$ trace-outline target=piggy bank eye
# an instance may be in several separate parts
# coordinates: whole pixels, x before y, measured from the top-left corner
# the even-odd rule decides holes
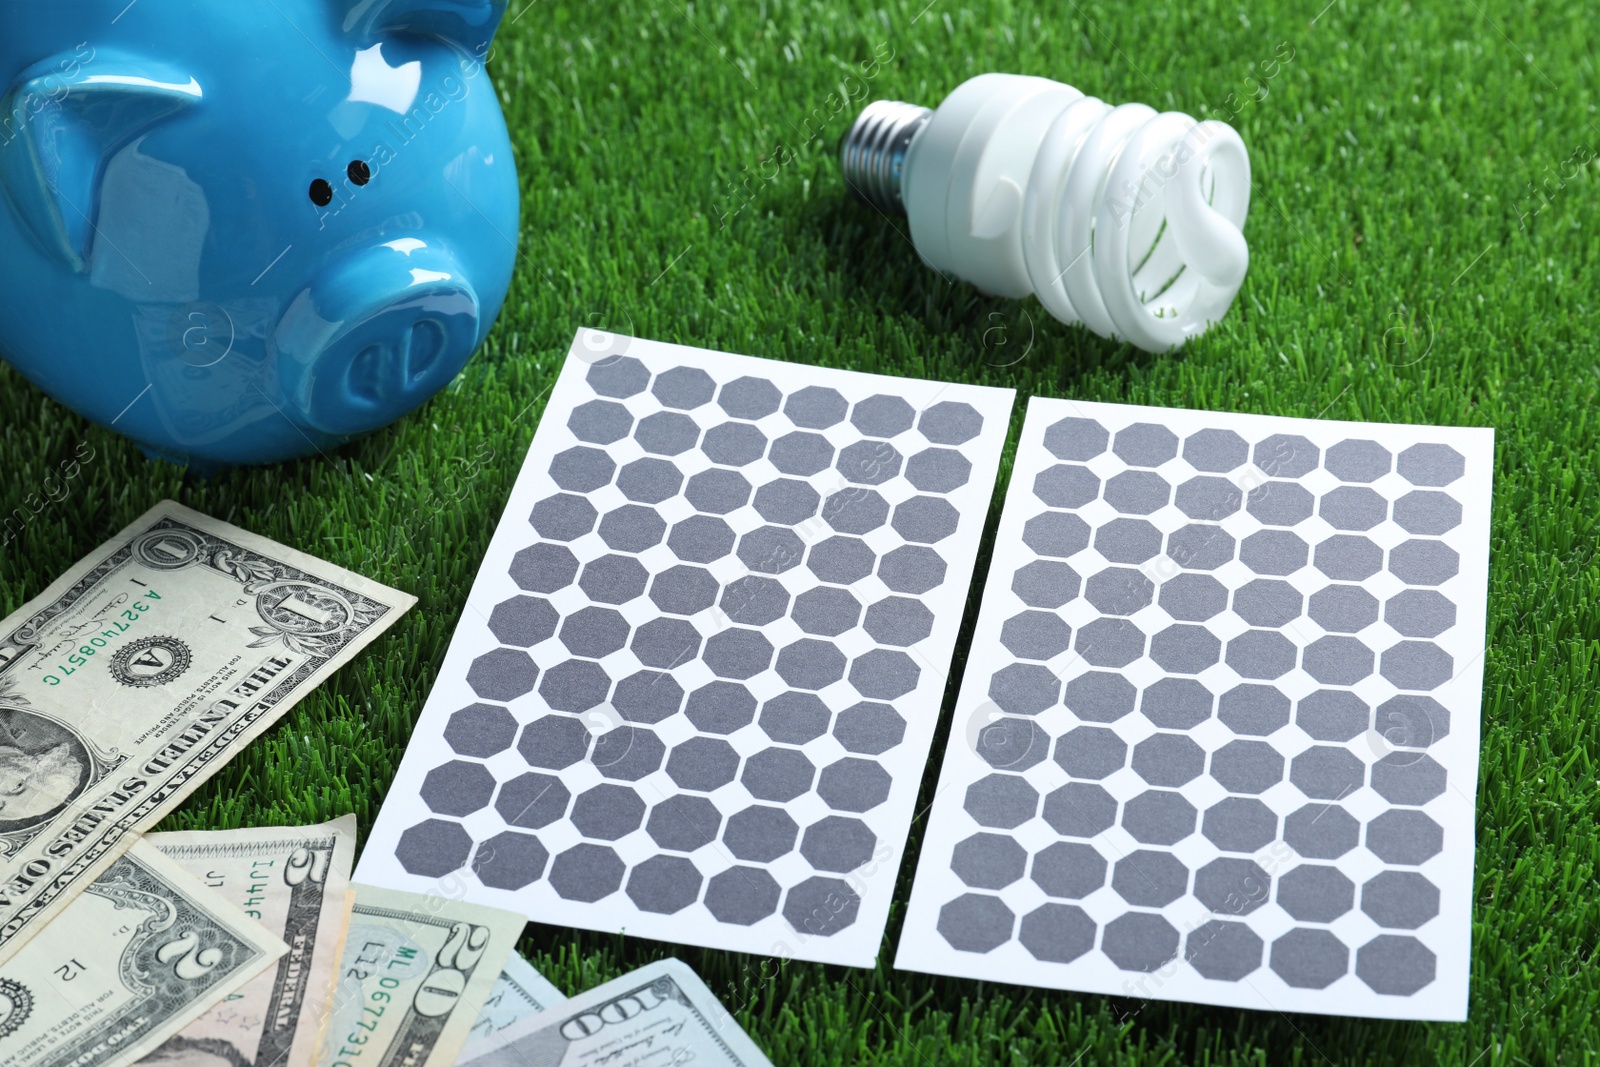
[[[371,180],[371,172],[367,163],[361,160],[354,160],[347,166],[347,175],[350,181],[357,186],[364,186]]]
[[[311,183],[308,194],[312,202],[319,207],[326,207],[333,200],[333,191],[331,185],[324,179],[318,178]]]

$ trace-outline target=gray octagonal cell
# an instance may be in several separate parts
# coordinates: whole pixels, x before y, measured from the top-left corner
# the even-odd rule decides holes
[[[717,401],[719,407],[731,417],[742,419],[759,419],[778,411],[782,398],[781,391],[769,380],[748,376],[744,376],[724,384],[718,392]]]
[[[628,436],[633,426],[633,417],[623,405],[610,400],[592,400],[575,407],[569,417],[568,427],[578,440],[594,444],[611,444]]]
[[[1058,558],[1069,557],[1089,546],[1089,527],[1083,519],[1076,515],[1063,512],[1045,512],[1026,521],[1023,528],[1022,541],[1039,556]]]
[[[1315,549],[1314,566],[1326,576],[1336,581],[1362,581],[1377,573],[1383,567],[1383,552],[1379,546],[1366,537],[1352,534],[1337,534],[1319,543]]]
[[[1459,554],[1443,542],[1430,540],[1411,539],[1390,550],[1388,571],[1408,585],[1425,586],[1437,586],[1455,576],[1459,569]]]
[[[1227,643],[1226,661],[1239,675],[1246,678],[1268,680],[1278,678],[1295,668],[1298,652],[1293,643],[1278,630],[1246,630]]]
[[[1050,897],[1078,899],[1086,896],[1106,885],[1107,861],[1090,845],[1079,842],[1056,841],[1034,855],[1030,875],[1035,884]]]
[[[701,639],[695,627],[685,619],[664,617],[649,620],[635,631],[629,647],[640,662],[649,667],[671,669],[695,659],[700,649]]]
[[[881,494],[873,489],[860,486],[847,486],[826,497],[821,513],[823,520],[835,531],[842,534],[867,534],[885,525],[889,516],[889,504]]]
[[[766,870],[757,867],[735,866],[714,875],[707,883],[703,900],[706,907],[719,922],[736,925],[749,926],[775,913],[781,896],[781,887]]]
[[[1306,565],[1310,547],[1301,537],[1287,530],[1260,530],[1245,537],[1239,547],[1239,560],[1259,575],[1287,576],[1294,573]]]
[[[1167,539],[1166,556],[1180,567],[1192,570],[1213,570],[1232,560],[1237,546],[1234,537],[1215,524],[1191,523],[1172,532]]]
[[[1186,438],[1183,445],[1183,458],[1197,470],[1218,474],[1231,472],[1245,463],[1248,457],[1248,446],[1244,439],[1231,430],[1217,429],[1203,429]]]
[[[1190,871],[1171,852],[1145,849],[1133,851],[1119,859],[1114,865],[1111,880],[1112,887],[1128,904],[1145,907],[1161,907],[1183,896],[1187,891]]]
[[[569,820],[584,837],[613,841],[635,831],[642,825],[646,809],[645,803],[632,788],[605,782],[580,793],[574,800]]]
[[[1395,522],[1410,534],[1441,536],[1456,527],[1462,522],[1462,505],[1449,495],[1443,492],[1424,490],[1415,490],[1399,498],[1394,505]]]
[[[816,767],[801,750],[792,748],[770,747],[754,754],[746,759],[741,781],[749,793],[758,799],[787,802],[809,791],[816,776]]]
[[[1260,866],[1252,860],[1237,857],[1219,857],[1199,868],[1194,877],[1194,896],[1215,915],[1239,916],[1251,913],[1267,903],[1271,895],[1271,876]]]
[[[919,599],[900,596],[892,596],[876,602],[867,609],[863,625],[868,634],[881,644],[902,647],[912,645],[930,636],[934,618],[932,611]]]
[[[1000,898],[986,894],[966,893],[942,905],[935,928],[954,949],[972,953],[987,953],[1010,940],[1016,923],[1016,915]]]
[[[784,412],[794,425],[809,429],[826,429],[843,421],[849,406],[844,397],[835,389],[819,386],[807,386],[790,395],[784,403]]]
[[[874,755],[888,751],[902,742],[906,727],[905,719],[888,704],[862,701],[840,712],[834,721],[833,736],[846,751]]]
[[[620,551],[636,553],[642,552],[660,543],[666,535],[666,522],[653,508],[638,504],[628,504],[608,512],[600,521],[598,531],[601,538],[611,548]]]
[[[1117,818],[1117,803],[1104,788],[1096,784],[1081,782],[1070,782],[1049,793],[1044,800],[1042,815],[1046,823],[1060,835],[1068,837],[1092,838],[1112,826]]]
[[[1420,694],[1402,693],[1386,701],[1377,708],[1375,728],[1389,746],[1400,748],[1425,748],[1447,735],[1450,727],[1449,711],[1435,699]]]
[[[1249,683],[1243,683],[1223,694],[1219,701],[1218,717],[1235,735],[1268,736],[1289,722],[1290,699],[1274,686]]]
[[[1273,746],[1265,742],[1253,740],[1232,740],[1211,754],[1210,776],[1229,792],[1239,794],[1260,794],[1283,780],[1284,772],[1284,758]]]
[[[845,757],[824,768],[819,776],[816,789],[818,795],[832,810],[858,813],[871,810],[887,800],[892,782],[889,774],[878,762],[858,757]]]
[[[659,769],[666,753],[665,746],[655,733],[643,727],[627,725],[611,729],[597,738],[590,761],[604,777],[629,781],[636,781]]]
[[[1285,818],[1283,840],[1300,855],[1309,859],[1337,859],[1357,846],[1361,825],[1345,810],[1335,805],[1312,803],[1303,806]]]
[[[826,733],[831,717],[831,711],[815,693],[790,691],[781,693],[765,702],[760,712],[759,725],[763,732],[774,741],[784,744],[802,745]]]
[[[1096,722],[1115,722],[1133,711],[1137,692],[1133,684],[1116,672],[1091,671],[1077,676],[1067,683],[1064,696],[1064,704],[1082,720]]]
[[[982,416],[970,405],[962,402],[944,401],[935,404],[924,410],[918,418],[917,427],[924,437],[932,443],[943,445],[962,445],[978,436],[982,428]]]
[[[1123,667],[1139,658],[1144,652],[1146,638],[1144,632],[1129,619],[1103,617],[1094,620],[1079,629],[1073,647],[1085,661],[1092,665],[1102,667]]]
[[[793,851],[799,835],[799,827],[790,815],[781,808],[755,804],[730,816],[723,832],[723,842],[736,858],[758,862],[770,862]]]
[[[1278,817],[1261,801],[1252,797],[1238,797],[1230,796],[1219,801],[1206,810],[1201,820],[1201,830],[1204,836],[1220,849],[1227,852],[1254,853],[1269,844],[1277,837]]]
[[[518,752],[530,766],[559,770],[585,759],[592,736],[585,724],[577,718],[561,715],[548,715],[535,720],[524,727],[517,744]]]
[[[431,769],[425,777],[420,790],[421,797],[431,810],[438,814],[464,816],[488,806],[496,784],[492,775],[483,764],[460,760],[452,760]]]
[[[1431,817],[1419,810],[1395,808],[1381,813],[1366,825],[1366,848],[1386,863],[1413,866],[1422,864],[1443,850],[1443,828]]]
[[[1043,437],[1043,447],[1058,459],[1084,461],[1102,454],[1109,443],[1110,437],[1107,431],[1095,421],[1085,418],[1069,417],[1058,421],[1046,428]]]
[[[627,398],[644,391],[650,380],[650,373],[643,363],[632,357],[620,355],[610,355],[592,364],[586,375],[586,380],[592,390],[599,395],[618,398]]]
[[[1438,888],[1421,874],[1413,871],[1384,870],[1362,885],[1360,906],[1364,912],[1382,927],[1394,929],[1416,929],[1438,915],[1440,896]]]
[[[1171,674],[1198,674],[1218,662],[1221,655],[1221,641],[1202,626],[1179,622],[1151,636],[1149,657]]]
[[[450,714],[443,732],[445,741],[459,755],[486,758],[509,748],[515,738],[516,720],[504,707],[481,703],[475,703]]]
[[[819,586],[802,593],[795,599],[791,614],[796,624],[805,633],[826,636],[837,636],[857,626],[861,622],[862,606],[859,600],[845,589],[835,586]]]
[[[1379,672],[1400,689],[1427,691],[1435,689],[1451,679],[1454,672],[1454,659],[1439,646],[1428,641],[1401,641],[1383,652]]]
[[[1013,829],[1035,816],[1039,805],[1039,794],[1024,778],[1015,775],[994,773],[976,781],[968,787],[964,800],[964,808],[979,825],[1000,829]]]
[[[722,815],[707,797],[680,794],[663,799],[652,808],[645,825],[646,831],[659,847],[673,851],[692,852],[715,840],[722,826]]]
[[[1076,906],[1053,903],[1045,903],[1023,917],[1018,928],[1017,939],[1030,954],[1041,961],[1057,963],[1071,962],[1093,949],[1097,926],[1082,909]]]
[[[1355,884],[1335,866],[1303,863],[1279,878],[1276,901],[1294,919],[1304,922],[1330,923],[1347,913],[1355,906]]]
[[[1215,919],[1202,924],[1188,933],[1185,949],[1185,959],[1204,978],[1222,981],[1239,981],[1260,968],[1266,944],[1246,923]]]
[[[975,753],[994,769],[1021,772],[1039,763],[1047,756],[1050,745],[1049,735],[1033,720],[1006,716],[1000,716],[978,730],[973,745]]]
[[[1094,544],[1097,551],[1111,563],[1141,564],[1161,551],[1162,536],[1157,528],[1144,519],[1120,517],[1101,526],[1095,533]]]
[[[407,829],[401,835],[395,851],[396,858],[408,873],[428,877],[441,877],[464,867],[473,844],[471,837],[459,823],[431,817]]]
[[[1388,754],[1374,764],[1371,773],[1371,784],[1376,791],[1391,803],[1412,806],[1424,805],[1443,792],[1446,784],[1446,771],[1437,761],[1425,754],[1402,751]]]
[[[782,478],[765,484],[758,489],[754,496],[753,506],[763,519],[774,524],[792,526],[797,525],[817,514],[821,504],[821,495],[807,482],[798,479]]]
[[[495,808],[503,820],[510,826],[533,829],[541,828],[563,817],[571,797],[570,791],[556,776],[537,772],[527,772],[503,784],[495,801]]]
[[[915,411],[907,401],[898,396],[879,394],[858,401],[851,412],[850,421],[864,436],[876,438],[892,438],[912,427],[915,417]]]
[[[616,605],[626,603],[643,594],[649,579],[648,573],[642,564],[632,555],[607,554],[591,561],[585,565],[578,584],[589,599],[595,603]],[[548,615],[559,617],[552,607]],[[549,631],[554,631],[553,621]]]
[[[497,648],[476,657],[467,671],[466,680],[477,695],[491,700],[510,701],[532,690],[539,676],[539,670],[527,653],[519,649]]]
[[[1297,482],[1281,481],[1268,481],[1252,488],[1248,493],[1246,507],[1250,514],[1263,524],[1269,526],[1294,526],[1310,517],[1315,502],[1312,494]]]
[[[1376,992],[1389,995],[1410,996],[1433,981],[1436,975],[1437,958],[1434,953],[1414,937],[1382,933],[1358,950],[1355,969],[1357,976]]]
[[[1270,966],[1286,984],[1297,988],[1324,989],[1349,972],[1349,948],[1328,930],[1312,928],[1294,928],[1273,941],[1270,951]]]
[[[1334,584],[1321,589],[1310,597],[1308,615],[1326,630],[1335,633],[1357,633],[1378,620],[1379,604],[1376,598],[1360,585]]]
[[[665,407],[683,410],[691,410],[710,402],[716,391],[716,384],[707,372],[697,367],[677,366],[659,373],[651,387],[651,391]]]
[[[1366,486],[1341,486],[1324,495],[1319,502],[1318,514],[1335,529],[1350,531],[1362,531],[1369,530],[1381,523],[1387,517],[1388,503],[1381,495]]]
[[[549,860],[549,852],[534,835],[504,830],[480,843],[473,861],[473,871],[483,884],[492,888],[512,890],[523,888],[540,878]]]
[[[710,572],[701,567],[677,564],[657,574],[650,585],[650,599],[659,609],[668,614],[690,616],[705,610],[715,603],[720,586]]]
[[[1281,628],[1299,617],[1303,609],[1304,597],[1294,586],[1282,580],[1256,577],[1239,588],[1233,593],[1233,611],[1252,627]]]
[[[1188,518],[1216,523],[1240,510],[1243,503],[1243,496],[1239,488],[1226,478],[1202,475],[1190,479],[1178,485],[1175,496],[1175,504]]]
[[[842,873],[855,870],[871,860],[877,840],[872,831],[859,819],[835,815],[829,815],[807,827],[802,834],[800,852],[815,870]]]
[[[1084,586],[1084,595],[1097,610],[1106,615],[1131,615],[1152,603],[1154,595],[1154,584],[1141,570],[1128,567],[1109,567],[1089,577]]]
[[[654,412],[641,419],[635,429],[634,438],[645,452],[657,455],[670,456],[679,455],[695,447],[699,440],[700,430],[694,420],[679,412]]]
[[[872,573],[877,557],[864,541],[854,537],[835,535],[822,540],[810,548],[806,563],[807,567],[822,581],[839,585],[850,585]]]
[[[529,522],[541,536],[552,541],[571,541],[588,533],[594,528],[598,513],[591,503],[584,497],[568,493],[560,493],[537,502],[530,512]]]
[[[1105,925],[1100,949],[1119,969],[1140,972],[1156,972],[1178,955],[1180,932],[1160,914],[1145,912],[1127,912]]]
[[[552,460],[550,470],[551,478],[561,489],[576,493],[590,493],[608,484],[616,471],[616,464],[607,453],[600,449],[586,446],[577,446],[558,453]]]
[[[627,867],[610,846],[584,842],[576,845],[557,855],[550,868],[549,882],[558,894],[566,899],[592,903],[614,893],[621,885]]]
[[[719,468],[711,468],[691,476],[685,485],[684,496],[697,511],[710,514],[723,515],[746,505],[751,498],[752,490],[750,482],[738,472]]]
[[[747,423],[730,422],[718,425],[707,430],[701,443],[701,452],[714,463],[730,467],[740,467],[755,462],[765,454],[768,444],[766,436],[756,427]]]
[[[1318,741],[1348,741],[1365,732],[1371,724],[1372,712],[1366,702],[1351,691],[1323,689],[1312,693],[1298,701],[1294,720],[1306,734]]]
[[[1017,659],[1048,661],[1067,649],[1071,638],[1071,629],[1056,613],[1038,610],[1027,610],[1006,620],[1001,626],[1000,641]]]
[[[1409,447],[1400,453],[1396,466],[1398,473],[1413,485],[1432,487],[1443,487],[1452,483],[1464,474],[1464,457],[1451,447],[1442,444],[1420,443]]]
[[[687,562],[705,564],[714,562],[725,557],[733,550],[735,536],[730,526],[721,518],[704,515],[693,515],[675,524],[667,539],[668,546],[676,557]]]
[[[674,914],[694,903],[699,895],[703,877],[691,860],[683,856],[655,855],[635,866],[627,878],[626,894],[641,911],[659,914]]]
[[[774,574],[786,572],[803,562],[805,547],[799,536],[791,529],[775,526],[763,526],[744,534],[739,538],[737,554],[739,558],[751,571],[762,574]]]
[[[830,936],[852,925],[858,917],[860,897],[847,881],[814,875],[789,889],[784,900],[782,913],[793,929],[807,936]]]
[[[706,647],[700,657],[718,678],[733,678],[740,681],[754,677],[773,665],[773,645],[760,630],[747,630],[735,626],[706,637]]]
[[[789,608],[790,598],[786,589],[775,579],[747,574],[729,583],[723,590],[719,606],[732,622],[748,626],[764,626],[784,616]]]
[[[1194,679],[1178,678],[1162,678],[1146,688],[1140,698],[1140,711],[1153,725],[1168,729],[1188,729],[1208,719],[1212,713],[1214,696],[1206,687]]]
[[[832,445],[820,434],[801,431],[794,431],[777,438],[771,444],[768,451],[768,459],[781,473],[798,476],[810,476],[827,469],[832,465],[835,453]]]
[[[858,693],[866,698],[880,700],[894,700],[914,690],[920,676],[920,668],[910,656],[898,650],[880,648],[871,650],[856,658],[850,665],[849,680]]]
[[[1054,609],[1062,606],[1077,596],[1081,583],[1078,573],[1067,564],[1053,560],[1036,560],[1018,568],[1012,580],[1012,592],[1024,603],[1031,607]]]
[[[1456,608],[1453,602],[1433,589],[1406,589],[1389,599],[1384,606],[1384,621],[1405,637],[1426,638],[1435,637],[1452,627],[1456,620]]]
[[[624,647],[627,641],[630,628],[625,618],[617,611],[608,607],[587,606],[565,617],[560,629],[560,641],[575,655],[595,659],[602,658]]]
[[[748,725],[755,717],[757,703],[755,698],[744,685],[728,681],[714,681],[697,689],[689,696],[685,711],[686,717],[700,732],[716,734],[729,734]]]
[[[1040,472],[1035,478],[1033,489],[1034,495],[1049,508],[1079,508],[1098,497],[1100,489],[1100,479],[1085,466],[1074,464],[1056,464]]]
[[[1105,484],[1104,498],[1114,509],[1123,514],[1148,515],[1167,505],[1172,495],[1172,487],[1167,481],[1152,471],[1140,470],[1129,470],[1112,476]]]
[[[1255,466],[1271,477],[1300,478],[1317,468],[1320,459],[1320,450],[1304,436],[1288,434],[1273,434],[1256,443],[1252,456]]]
[[[1116,455],[1131,466],[1140,467],[1156,467],[1177,456],[1179,438],[1167,427],[1153,423],[1135,423],[1115,433],[1112,448]]]
[[[1021,879],[1025,872],[1028,856],[1026,851],[1009,835],[981,832],[960,841],[953,847],[951,870],[969,887],[981,889],[1001,889]]]
[[[1228,608],[1228,590],[1216,579],[1209,574],[1181,573],[1162,583],[1158,601],[1162,608],[1175,619],[1192,622],[1200,622],[1210,619]]]
[[[674,746],[667,758],[666,773],[681,788],[704,792],[712,792],[734,780],[739,768],[739,756],[729,743],[717,737],[691,737]]]
[[[840,452],[835,466],[846,481],[858,484],[880,485],[898,476],[904,463],[904,456],[885,440],[862,440],[845,446]]]
[[[551,593],[570,585],[578,570],[578,560],[566,545],[538,543],[518,551],[513,557],[508,574],[518,587],[526,591]]]
[[[1361,788],[1365,780],[1365,766],[1360,759],[1345,747],[1320,745],[1311,747],[1293,758],[1290,765],[1290,781],[1307,796],[1315,799],[1338,800]]]
[[[1375,441],[1354,439],[1339,442],[1328,449],[1324,462],[1325,469],[1344,482],[1355,483],[1371,483],[1389,472],[1394,462],[1389,451]]]
[[[1122,768],[1127,762],[1127,745],[1117,734],[1108,728],[1091,726],[1081,726],[1070,730],[1057,739],[1054,750],[1054,758],[1057,764],[1072,777],[1078,779],[1101,779]]]
[[[636,503],[657,504],[669,499],[678,493],[683,483],[683,474],[675,464],[665,459],[648,457],[632,461],[621,468],[617,476],[617,487],[627,499]]]
[[[1133,770],[1151,785],[1173,787],[1181,786],[1204,772],[1206,757],[1204,750],[1187,735],[1174,733],[1157,733],[1139,742],[1134,746],[1131,763]]]
[[[957,450],[946,448],[934,447],[918,452],[907,460],[905,468],[905,478],[918,490],[931,493],[949,493],[965,485],[971,477],[971,462]]]
[[[623,718],[631,722],[651,724],[661,721],[677,713],[683,704],[684,690],[670,674],[652,670],[641,670],[619,681],[612,696],[612,705]]]
[[[1372,650],[1357,638],[1340,635],[1326,635],[1314,641],[1305,648],[1302,658],[1303,669],[1320,683],[1332,685],[1353,685],[1372,674],[1375,656]]]
[[[941,497],[929,496],[917,496],[908,499],[895,506],[891,523],[893,527],[906,541],[921,544],[933,544],[945,539],[955,532],[959,523],[959,512],[949,501]]]
[[[1165,790],[1149,790],[1130,799],[1124,804],[1121,825],[1136,840],[1146,844],[1173,845],[1194,833],[1198,814],[1197,809],[1178,792]]]

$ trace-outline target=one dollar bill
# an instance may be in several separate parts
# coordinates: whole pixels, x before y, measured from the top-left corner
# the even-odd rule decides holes
[[[459,901],[357,884],[343,955],[336,978],[331,1014],[316,1062],[322,1067],[452,1067],[527,921],[519,914]]]
[[[460,1056],[461,1061],[468,1060],[488,1050],[495,1035],[521,1020],[564,1002],[567,998],[520,955],[513,951],[471,1030],[471,1035]]]
[[[0,970],[0,1067],[122,1067],[139,1059],[221,999],[233,993],[285,953],[287,947],[260,924],[143,841],[126,852]]]
[[[328,1011],[334,970],[339,961],[350,905],[348,890],[356,836],[356,817],[350,815],[322,825],[150,834],[146,841],[258,921],[290,947],[282,959],[183,1028],[143,1061],[151,1067],[205,1055],[255,1067],[309,1067]]]
[[[0,625],[0,963],[4,962],[127,849],[139,831],[152,825],[316,685],[396,620],[415,598],[167,501],[154,507]]]

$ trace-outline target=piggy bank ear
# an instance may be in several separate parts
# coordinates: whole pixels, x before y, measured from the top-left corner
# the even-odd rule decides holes
[[[100,181],[108,158],[149,127],[201,98],[201,87],[192,77],[140,60],[91,52],[47,59],[25,71],[0,99],[0,190],[25,231],[43,251],[79,272],[85,269],[97,211]]]
[[[480,59],[484,58],[505,13],[507,0],[335,0],[345,5],[343,31],[365,42],[388,34],[405,33],[435,37],[469,52]]]

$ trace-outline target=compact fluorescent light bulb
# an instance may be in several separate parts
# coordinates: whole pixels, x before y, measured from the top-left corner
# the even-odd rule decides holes
[[[994,295],[1018,298],[1034,293],[1054,317],[1151,352],[1172,349],[1221,318],[1238,292],[1248,265],[1248,248],[1241,231],[1248,209],[1251,173],[1245,144],[1229,125],[1132,103],[1114,107],[1069,86],[1043,78],[988,73],[957,87],[936,110],[890,101],[872,102],[860,115],[840,146],[845,181],[879,210],[905,212],[916,249],[930,265]]]

